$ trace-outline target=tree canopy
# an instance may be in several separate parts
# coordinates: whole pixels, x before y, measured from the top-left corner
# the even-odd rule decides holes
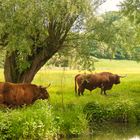
[[[31,82],[35,75],[46,62],[56,54],[57,54],[55,59],[58,59],[58,56],[62,56],[62,59],[67,57],[77,64],[86,68],[92,69],[93,64],[95,57],[100,58],[121,59],[125,59],[140,60],[140,49],[139,45],[140,35],[140,29],[139,24],[140,20],[139,9],[139,0],[134,1],[126,0],[122,3],[120,12],[110,12],[99,15],[96,14],[96,8],[106,0],[103,0],[42,0],[41,1],[35,0],[23,0],[25,1],[17,0],[11,0],[13,1],[5,0],[6,1],[0,0],[0,48],[4,50],[6,54],[4,64],[4,69],[5,81],[14,82]],[[68,62],[64,59],[65,64]]]
[[[132,23],[133,25],[131,30],[133,30],[136,32],[134,33],[133,34],[133,35],[135,39],[133,44],[130,44],[134,46],[132,50],[133,56],[133,58],[136,58],[134,59],[140,61],[140,1],[138,0],[126,0],[122,2],[121,5],[121,12],[124,16],[128,17],[128,18]]]
[[[121,9],[124,15],[127,15],[125,16],[129,17],[130,20],[137,24],[140,23],[140,1],[138,0],[124,0],[121,4]]]
[[[82,21],[85,16],[86,18],[88,14],[92,16],[93,12],[91,12],[95,7],[93,1],[87,0],[45,0],[37,1],[39,0],[29,0],[31,1],[25,0],[24,1],[18,0],[11,0],[13,1],[5,0],[6,1],[0,0],[0,19],[1,17],[0,26],[0,45],[4,48],[6,48],[6,58],[4,66],[5,74],[5,80],[13,82],[31,82],[33,78],[39,69],[61,48],[65,47],[64,42],[67,36],[69,36],[69,32],[73,30],[76,31],[76,28],[80,26]]]

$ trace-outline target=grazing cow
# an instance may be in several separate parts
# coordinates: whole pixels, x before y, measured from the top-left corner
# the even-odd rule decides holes
[[[116,74],[113,74],[109,72],[101,72],[103,73],[89,74],[79,74],[75,76],[75,93],[77,93],[77,84],[78,86],[78,94],[80,97],[81,93],[83,95],[84,90],[87,89],[91,91],[96,88],[99,87],[97,88],[101,88],[101,95],[103,91],[106,96],[106,90],[108,90],[112,88],[113,84],[119,84],[120,82],[120,78],[124,77],[126,76],[120,76]]]
[[[32,84],[25,84],[19,83],[21,84],[16,84],[7,82],[5,83],[0,83],[0,104],[3,104],[9,107],[18,106],[24,105],[24,104],[28,105],[33,103],[38,99],[47,99],[49,98],[49,94],[46,89],[45,87],[39,86]]]

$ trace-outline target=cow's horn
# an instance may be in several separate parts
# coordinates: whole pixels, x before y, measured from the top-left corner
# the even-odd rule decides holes
[[[118,77],[123,78],[127,77],[127,75],[127,74],[120,76]]]
[[[49,84],[46,88],[50,87],[51,83],[49,83]]]

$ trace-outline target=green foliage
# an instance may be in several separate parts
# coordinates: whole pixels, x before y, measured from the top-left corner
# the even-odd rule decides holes
[[[139,62],[140,60],[140,46],[139,45],[135,46],[132,50],[133,54],[132,57],[133,59]]]
[[[123,122],[127,122],[132,123],[136,121],[135,110],[136,112],[136,103],[133,101],[129,99],[125,99],[125,100],[123,99],[121,99],[115,102],[112,102],[112,103],[108,105],[111,106],[112,115],[111,119],[115,120],[113,121]]]
[[[80,34],[80,35],[75,33],[75,35],[73,32],[73,35],[78,36],[77,39],[70,41],[66,42],[67,48],[61,50],[57,53],[48,61],[47,65],[51,65],[59,67],[68,67],[72,69],[85,70],[91,71],[95,69],[94,64],[94,63],[99,60],[97,59],[93,56],[92,57],[92,53],[94,49],[94,48],[91,47],[90,43],[93,43],[89,41],[84,34]]]
[[[88,126],[87,127],[87,122],[80,108],[72,105],[68,105],[64,107],[66,111],[62,111],[62,107],[57,105],[57,109],[54,105],[54,108],[45,101],[37,100],[34,105],[27,107],[20,108],[12,110],[7,109],[9,110],[4,109],[0,111],[0,135],[2,140],[11,139],[19,139],[23,140],[30,139],[32,140],[37,139],[43,139],[43,138],[47,139],[51,139],[59,137],[59,135],[64,136],[79,135],[83,133],[84,133]]]
[[[130,20],[135,23],[138,24],[140,23],[140,8],[139,10],[140,1],[138,0],[124,0],[121,4],[121,9],[123,14],[129,17]]]
[[[0,50],[0,68],[3,68],[4,64],[5,55],[5,51],[4,50]],[[0,47],[0,49],[1,49],[1,48]]]
[[[56,125],[54,119],[54,117],[51,110],[51,106],[49,107],[47,102],[45,101],[37,101],[33,106],[27,107],[23,107],[22,109],[8,110],[5,112],[0,111],[0,118],[1,118],[0,122],[1,124],[0,129],[0,133],[1,139],[42,139],[44,136],[47,139],[54,137],[56,133],[58,133],[59,130]]]
[[[103,122],[106,118],[107,120],[106,115],[106,111],[103,107],[103,105],[102,107],[99,103],[95,102],[90,102],[92,103],[87,103],[84,108],[83,111],[86,115],[86,119],[91,123],[95,122],[99,123],[97,122]]]
[[[134,40],[132,44],[133,44],[132,53],[132,58],[135,60],[139,61],[140,59],[140,54],[139,56],[140,52],[139,48],[140,41],[139,43],[140,33],[140,25],[139,27],[140,19],[140,8],[139,10],[140,1],[138,0],[126,0],[122,2],[121,5],[121,13],[127,17],[128,17],[128,19],[132,22],[133,28],[135,32],[133,34],[134,37],[132,37]]]
[[[74,32],[79,29],[82,25],[85,18],[92,14],[93,16],[93,10],[91,5],[93,1],[89,0],[57,0],[58,1],[50,0],[45,0],[39,1],[29,0],[31,1],[25,0],[23,1],[19,0],[15,0],[11,1],[7,0],[4,1],[0,0],[0,18],[2,19],[0,22],[0,45],[6,49],[6,58],[10,57],[13,58],[10,62],[6,61],[9,66],[9,71],[12,70],[9,73],[8,70],[5,66],[6,71],[5,74],[10,73],[9,76],[4,76],[9,78],[7,81],[11,78],[13,82],[21,82],[24,78],[26,71],[36,71],[32,74],[32,79],[38,70],[57,52],[62,48],[65,48],[64,42],[69,35],[69,32]],[[29,70],[33,68],[35,70]]]
[[[93,48],[91,51],[93,56],[95,56],[99,58],[122,59],[140,60],[139,59],[139,51],[137,48],[138,52],[135,51],[137,47],[138,49],[139,43],[139,27],[135,27],[127,18],[123,16],[118,12],[108,12],[100,16],[98,16],[96,20],[94,18],[89,20],[91,20],[91,22],[88,22],[86,26],[91,32],[89,35],[87,42],[93,42],[93,43],[88,45]],[[96,42],[95,46],[92,44],[95,42]]]
[[[88,127],[86,119],[83,113],[82,112],[82,107],[81,107],[78,105],[76,105],[72,103],[73,104],[65,104],[63,109],[62,106],[57,105],[54,109],[55,109],[55,113],[58,115],[55,115],[60,117],[56,117],[60,119],[59,120],[60,133],[64,135],[65,136],[77,136],[82,134],[85,133],[85,132]]]
[[[120,99],[120,100],[113,102],[115,101],[110,102],[106,104],[100,104],[97,102],[91,102],[86,104],[83,110],[86,115],[87,120],[91,123],[99,123],[107,121],[116,122],[127,122],[132,123],[136,121],[135,108],[136,110],[136,104],[130,100],[127,99],[127,100]]]

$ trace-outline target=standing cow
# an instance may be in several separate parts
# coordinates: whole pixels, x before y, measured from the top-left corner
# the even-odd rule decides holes
[[[47,99],[49,98],[49,94],[46,89],[45,87],[34,85],[36,84],[16,84],[7,82],[5,83],[0,83],[0,104],[3,104],[7,106],[20,106],[25,104],[28,105],[33,103],[38,99]]]
[[[96,88],[99,87],[97,88],[101,88],[101,95],[104,91],[105,96],[106,94],[106,90],[108,90],[112,88],[113,84],[119,84],[120,82],[120,78],[124,77],[126,76],[120,76],[116,74],[113,74],[109,72],[101,72],[103,73],[89,74],[79,74],[75,76],[75,91],[77,94],[77,84],[78,86],[78,93],[79,97],[81,95],[83,95],[84,90],[87,89],[91,91]]]

